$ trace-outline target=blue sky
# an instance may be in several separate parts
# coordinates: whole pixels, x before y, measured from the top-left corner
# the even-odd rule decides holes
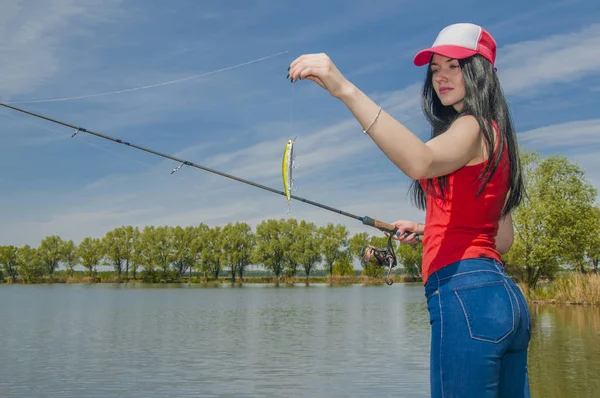
[[[296,195],[358,214],[385,220],[408,219],[423,220],[424,215],[407,202],[408,181],[368,139],[345,106],[310,81],[291,84],[285,78],[288,63],[302,53],[324,52],[330,55],[343,74],[426,141],[430,133],[419,108],[419,93],[425,70],[412,65],[413,54],[432,43],[441,28],[456,21],[481,24],[498,40],[498,72],[509,100],[523,149],[564,154],[584,168],[592,182],[600,189],[600,117],[597,112],[600,101],[600,12],[593,1],[525,1],[489,2],[484,8],[479,1],[427,2],[380,0],[366,2],[182,1],[122,1],[114,0],[16,1],[2,0],[0,19],[0,100],[282,190],[281,158],[286,139],[296,135]],[[99,237],[120,225],[222,225],[230,221],[245,221],[254,226],[264,219],[286,217],[286,198],[186,166],[170,176],[174,162],[83,133],[71,138],[72,130],[1,107],[0,152],[0,245],[37,245],[44,236],[54,234],[78,242],[85,236]],[[294,201],[289,216],[323,225],[329,222],[346,224],[351,232],[376,232],[352,219]],[[271,56],[264,60],[206,76],[151,88],[69,101],[43,101],[125,90],[211,72]]]

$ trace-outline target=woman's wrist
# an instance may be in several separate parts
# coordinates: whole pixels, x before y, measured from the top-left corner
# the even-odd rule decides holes
[[[341,91],[334,96],[339,99],[347,105],[349,106],[352,102],[355,102],[357,98],[362,92],[351,82],[346,80],[346,81],[339,90]]]

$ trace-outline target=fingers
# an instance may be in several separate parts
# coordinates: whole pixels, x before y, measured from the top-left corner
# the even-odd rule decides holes
[[[328,58],[324,53],[320,53],[318,54],[304,54],[298,57],[293,61],[290,64],[290,70],[295,68],[300,62],[306,62],[318,60],[328,59]]]
[[[417,238],[415,233],[413,233],[406,232],[398,236],[396,236],[393,238],[397,240],[401,243],[408,244],[417,244],[418,242]]]
[[[295,82],[300,79],[305,79],[309,78],[322,77],[325,71],[324,67],[320,65],[315,63],[301,62],[294,67],[290,69],[288,76],[291,82]]]
[[[395,225],[398,229],[396,233],[393,237],[393,239],[397,240],[402,243],[411,244],[417,244],[419,240],[416,233],[410,229],[414,228],[414,222],[409,221],[405,220],[398,220],[390,224]]]
[[[414,233],[407,235],[407,237],[405,238],[403,243],[410,244],[417,244],[418,242],[416,238],[417,235]]]
[[[290,65],[288,71],[288,77],[293,83],[299,79],[310,79],[322,85],[322,81],[317,81],[313,78],[319,78],[327,71],[329,59],[325,54],[304,54],[295,59]]]

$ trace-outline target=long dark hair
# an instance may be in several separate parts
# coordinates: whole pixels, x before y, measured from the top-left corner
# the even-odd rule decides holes
[[[432,68],[428,67],[422,94],[422,105],[424,113],[432,127],[432,138],[444,133],[457,118],[467,115],[472,115],[477,119],[487,145],[488,161],[479,178],[480,186],[477,195],[481,194],[487,184],[493,176],[501,159],[505,142],[507,147],[510,164],[510,184],[508,197],[501,216],[506,215],[521,202],[524,192],[524,187],[516,135],[505,97],[496,73],[492,64],[480,55],[476,55],[459,61],[461,68],[465,89],[464,105],[462,111],[458,112],[451,106],[443,106],[433,88]],[[412,202],[420,209],[425,209],[426,203],[426,197],[419,181],[415,180],[411,185]],[[438,188],[444,200],[448,187],[447,176],[442,176],[437,179]],[[497,123],[500,141],[496,143],[499,150],[495,151],[494,145],[493,120]],[[426,186],[433,189],[433,179],[429,179]]]

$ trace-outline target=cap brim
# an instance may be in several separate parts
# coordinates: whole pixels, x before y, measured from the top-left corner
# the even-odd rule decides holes
[[[422,50],[415,55],[414,60],[414,64],[417,66],[422,66],[428,64],[433,54],[438,54],[449,58],[462,59],[475,55],[477,51],[469,49],[462,47],[450,45],[444,45]]]

